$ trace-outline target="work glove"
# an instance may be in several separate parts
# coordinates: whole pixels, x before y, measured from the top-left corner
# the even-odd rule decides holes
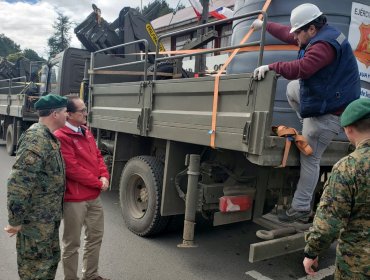
[[[270,70],[268,65],[263,65],[259,67],[254,70],[254,74],[253,75],[254,79],[259,80],[263,79],[265,77],[265,73]]]
[[[263,21],[259,19],[257,19],[252,23],[251,27],[255,28],[254,29],[254,31],[257,31],[261,29],[263,24]]]

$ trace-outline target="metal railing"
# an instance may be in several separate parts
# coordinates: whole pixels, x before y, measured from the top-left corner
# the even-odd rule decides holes
[[[142,40],[139,40],[122,44],[111,47],[96,51],[92,53],[91,54],[90,69],[92,72],[90,78],[90,83],[93,83],[93,79],[92,81],[91,78],[94,74],[95,71],[110,69],[125,66],[135,65],[139,64],[143,64],[144,81],[148,80],[147,79],[147,75],[148,51],[148,41],[144,39],[140,39]],[[144,56],[141,60],[117,64],[110,65],[106,66],[98,67],[95,68],[95,57],[97,54],[105,52],[105,51],[120,48],[131,45],[135,45],[133,44],[144,44],[145,48],[145,52],[141,54]],[[128,55],[130,54],[126,54],[124,55]]]
[[[260,47],[258,59],[257,67],[262,64],[264,44],[265,44],[265,38],[267,19],[267,13],[261,10],[241,15],[234,17],[208,23],[185,29],[173,32],[167,33],[163,35],[159,36],[156,46],[156,54],[155,58],[153,80],[155,80],[157,72],[157,64],[162,61],[166,61],[171,60],[180,59],[191,56],[200,55],[218,52],[223,51],[232,50],[245,47],[259,45]],[[159,46],[161,45],[161,41],[165,38],[187,34],[197,30],[226,23],[237,20],[251,18],[263,14],[263,23],[261,31],[261,35],[260,40],[242,44],[232,46],[216,48],[209,50],[201,51],[194,53],[189,54],[175,55],[167,57],[158,57],[159,53]]]
[[[231,18],[229,18],[212,22],[181,30],[164,34],[158,37],[156,44],[156,48],[154,61],[153,80],[156,80],[158,73],[158,62],[180,59],[187,57],[232,50],[246,47],[259,45],[260,47],[258,58],[257,66],[260,66],[262,63],[267,21],[267,13],[261,10],[259,10],[254,12],[248,13]],[[209,50],[200,51],[195,53],[168,56],[160,57],[159,49],[162,43],[163,39],[174,36],[177,36],[190,33],[197,30],[232,22],[236,20],[253,18],[261,14],[263,15],[263,24],[262,26],[260,40],[232,46],[216,48]],[[148,73],[148,41],[144,39],[122,44],[99,50],[91,53],[90,70],[90,84],[93,84],[93,78],[94,74],[108,74],[103,72],[99,72],[99,70],[105,70],[125,66],[143,64],[143,82],[147,81]],[[100,53],[110,50],[120,48],[135,44],[144,44],[145,48],[145,52],[142,55],[142,59],[125,63],[115,64],[99,67],[95,67],[95,56]],[[136,53],[129,53],[123,55],[140,55]]]
[[[8,79],[6,79],[0,80],[0,93],[2,93],[4,89],[9,92],[6,93],[8,94],[13,94],[13,89],[24,88],[26,87],[27,83],[27,81],[26,76],[23,76],[14,78]],[[17,94],[19,93],[18,91]],[[3,94],[5,94],[4,92]]]

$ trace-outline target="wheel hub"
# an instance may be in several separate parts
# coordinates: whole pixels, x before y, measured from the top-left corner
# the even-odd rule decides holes
[[[148,192],[146,187],[141,187],[139,191],[139,201],[143,203],[145,202],[145,204],[148,200]]]
[[[129,194],[131,197],[128,202],[129,211],[134,218],[138,219],[142,218],[145,214],[147,210],[148,206],[148,199],[149,197],[148,190],[141,176],[136,175],[130,180],[129,187]]]

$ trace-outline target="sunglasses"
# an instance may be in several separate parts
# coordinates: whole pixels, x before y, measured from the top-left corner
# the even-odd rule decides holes
[[[82,108],[84,109],[76,110],[75,111],[75,112],[84,113],[88,112],[87,111],[87,108]]]

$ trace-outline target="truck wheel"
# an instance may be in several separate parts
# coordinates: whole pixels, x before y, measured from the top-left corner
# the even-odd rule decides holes
[[[164,164],[155,157],[147,156],[139,156],[133,158],[127,162],[121,176],[120,185],[120,203],[123,216],[126,225],[131,231],[140,236],[150,236],[162,232],[168,224],[169,217],[162,217],[160,213],[162,190]]]
[[[15,155],[16,145],[14,137],[14,134],[13,125],[9,124],[11,125],[8,125],[6,135],[6,148],[8,155],[13,156]]]

